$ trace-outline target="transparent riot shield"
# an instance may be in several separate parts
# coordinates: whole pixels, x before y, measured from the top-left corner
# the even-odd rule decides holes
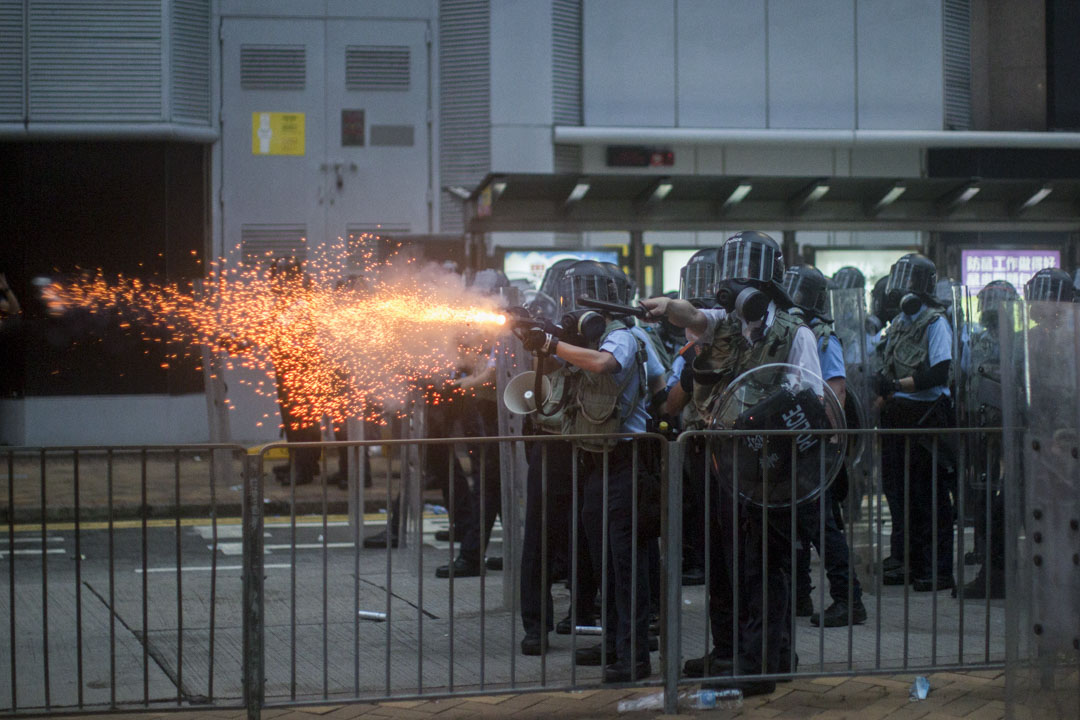
[[[737,435],[720,438],[715,444],[711,462],[722,483],[741,497],[744,502],[757,507],[780,508],[813,500],[830,485],[843,464],[846,448],[842,438],[812,431],[845,428],[844,415],[835,394],[820,377],[792,365],[777,363],[752,369],[735,378],[719,399],[711,416],[710,430],[737,430]],[[763,435],[759,431],[793,431],[789,434]]]
[[[845,421],[848,428],[868,428],[873,426],[871,378],[869,359],[867,352],[865,292],[861,289],[834,289],[829,291],[830,313],[834,321],[834,331],[843,345],[846,379],[846,396],[844,406]],[[853,435],[848,438],[846,456],[849,486],[849,493],[854,501],[851,506],[857,515],[861,506],[861,499],[873,486],[872,481],[876,466],[873,457],[871,435]],[[844,507],[849,507],[848,503],[844,502]]]
[[[525,505],[527,496],[527,466],[524,442],[503,439],[497,446],[490,446],[489,452],[499,452],[502,507],[501,518],[503,529],[503,600],[506,608],[513,608],[520,583],[520,552],[524,534]],[[511,413],[502,400],[507,384],[522,372],[532,369],[532,355],[525,350],[515,335],[506,332],[495,345],[496,375],[496,396],[498,400],[498,433],[501,438],[522,438],[525,416]]]
[[[1008,303],[1000,318],[1003,417],[1006,429],[1004,454],[1007,460],[1005,481],[1007,705],[1006,718],[1074,718],[1080,716],[1080,477],[1079,405],[1077,399],[1080,340],[1080,306],[1069,303],[1029,303]]]

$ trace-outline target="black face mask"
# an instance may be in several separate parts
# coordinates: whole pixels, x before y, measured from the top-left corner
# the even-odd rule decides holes
[[[723,280],[717,294],[717,305],[729,313],[736,312],[747,322],[755,322],[761,320],[767,313],[770,300],[766,294],[756,287],[733,280]]]
[[[592,310],[579,310],[565,314],[562,318],[560,324],[567,333],[567,339],[573,344],[585,347],[593,346],[600,340],[606,328],[607,323],[603,316]]]
[[[922,307],[923,303],[922,299],[917,295],[913,293],[908,293],[903,296],[900,301],[900,309],[907,315],[912,316],[919,312]]]

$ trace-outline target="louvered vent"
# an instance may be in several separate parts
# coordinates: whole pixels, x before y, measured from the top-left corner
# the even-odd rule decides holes
[[[0,0],[0,120],[13,121],[22,121],[24,114],[24,51],[23,27],[24,23],[23,6],[21,0]]]
[[[241,227],[241,244],[242,260],[244,264],[251,265],[262,263],[274,258],[290,257],[302,261],[306,254],[306,227],[302,225],[288,225],[280,224],[266,225],[246,224]]]
[[[439,5],[440,25],[440,168],[442,186],[460,186],[471,190],[490,170],[490,0],[441,0]],[[440,227],[443,232],[459,232],[463,229],[462,202],[444,194],[440,206]]]
[[[210,15],[209,0],[172,0],[171,52],[172,56],[172,111],[174,120],[206,124],[210,123]]]
[[[348,224],[347,229],[346,266],[349,271],[362,272],[372,261],[383,261],[396,251],[398,244],[392,237],[411,234],[411,226],[406,223],[384,223],[368,224]]]
[[[410,51],[408,47],[388,46],[348,46],[346,50],[346,86],[348,90],[375,91],[404,91],[410,88]]]
[[[555,173],[576,173],[581,171],[582,167],[582,155],[580,146],[562,145],[554,145],[554,164],[553,168]]]
[[[945,83],[945,128],[951,130],[971,130],[971,63],[970,40],[970,0],[944,0],[944,61]]]
[[[241,87],[246,90],[303,90],[306,82],[306,60],[305,47],[301,45],[241,45]]]
[[[161,99],[162,77],[161,0],[35,0],[29,3],[29,49],[30,117],[39,121],[98,121],[102,120],[145,121],[162,119]]]
[[[553,55],[553,119],[556,124],[577,125],[582,124],[582,72],[581,67],[582,45],[582,15],[581,0],[553,0],[552,9]]]

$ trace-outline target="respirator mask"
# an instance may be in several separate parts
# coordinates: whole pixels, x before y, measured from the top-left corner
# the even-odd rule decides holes
[[[907,293],[900,299],[900,310],[910,317],[919,312],[923,305],[923,301],[921,297],[914,293]]]
[[[735,312],[747,322],[756,322],[764,318],[767,313],[770,300],[768,295],[753,285],[735,280],[722,280],[717,295],[717,305],[729,313]]]
[[[602,315],[592,310],[576,310],[563,315],[560,322],[566,336],[563,340],[582,347],[592,347],[600,342],[608,323]]]

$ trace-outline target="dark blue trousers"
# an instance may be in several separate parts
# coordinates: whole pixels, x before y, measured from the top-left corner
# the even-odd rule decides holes
[[[604,506],[605,475],[603,453],[580,452],[584,490],[582,518],[598,583],[603,566],[603,544],[606,527],[607,545],[607,589],[605,627],[608,637],[614,631],[615,649],[621,662],[631,658],[631,637],[635,637],[636,653],[635,662],[647,660],[649,656],[648,642],[649,578],[648,542],[635,537],[633,531],[633,506],[634,488],[631,443],[623,442],[608,453],[607,478],[607,507]],[[636,557],[636,576],[633,571]]]

